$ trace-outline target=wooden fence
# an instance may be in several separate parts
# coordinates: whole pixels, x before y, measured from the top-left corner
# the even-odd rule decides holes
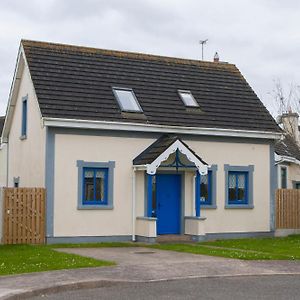
[[[41,244],[45,242],[45,196],[46,192],[44,188],[3,188],[3,244]]]
[[[276,229],[300,229],[300,190],[294,189],[278,189],[276,192]]]

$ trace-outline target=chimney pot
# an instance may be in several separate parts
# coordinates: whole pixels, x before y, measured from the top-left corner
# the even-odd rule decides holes
[[[214,62],[219,62],[219,56],[217,51],[214,56]]]

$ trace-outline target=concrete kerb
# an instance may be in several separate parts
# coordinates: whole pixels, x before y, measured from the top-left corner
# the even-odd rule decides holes
[[[116,280],[118,281],[110,280],[95,280],[91,281],[75,282],[50,286],[48,287],[40,288],[29,290],[14,292],[8,294],[4,296],[0,297],[0,299],[10,299],[8,300],[26,299],[31,297],[38,296],[44,294],[53,294],[62,292],[70,290],[89,289],[97,288],[115,286],[113,285],[119,284],[123,282],[128,282],[130,281],[126,281]]]
[[[205,275],[193,275],[182,277],[165,278],[163,279],[143,280],[137,281],[139,280],[97,280],[80,282],[76,282],[64,284],[56,285],[49,287],[42,288],[24,291],[16,293],[11,293],[4,296],[0,297],[0,299],[7,300],[15,300],[26,299],[37,296],[45,294],[52,294],[59,293],[71,290],[75,290],[90,289],[98,288],[115,286],[119,284],[136,283],[147,283],[163,282],[181,280],[203,278],[232,278],[236,277],[267,276],[271,276],[294,275],[300,275],[300,272],[280,272],[274,273],[263,273],[243,274],[239,274]]]

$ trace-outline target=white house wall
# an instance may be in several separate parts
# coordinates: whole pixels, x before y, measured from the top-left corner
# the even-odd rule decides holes
[[[8,186],[13,186],[15,178],[19,177],[19,187],[45,187],[45,128],[42,129],[39,109],[32,82],[29,73],[28,69],[25,65],[22,75],[14,113],[8,139],[9,139],[8,149],[9,153],[8,157],[9,161],[8,178]],[[23,140],[20,139],[21,133],[22,111],[22,97],[26,96],[28,94],[27,107],[27,138]]]
[[[54,195],[54,201],[53,236],[58,237],[132,235],[132,160],[157,139],[151,138],[139,138],[127,137],[67,134],[55,134]],[[207,233],[250,232],[265,232],[270,230],[270,146],[266,144],[234,143],[230,141],[226,142],[222,141],[216,142],[212,140],[202,141],[183,139],[202,159],[210,164],[217,164],[217,209],[202,209],[201,214],[206,217],[205,226]],[[114,178],[114,208],[110,210],[77,210],[78,190],[78,169],[75,163],[79,160],[90,162],[102,162],[115,161]],[[224,164],[239,166],[254,165],[253,182],[253,209],[225,209],[225,179]],[[144,216],[144,172],[138,170],[136,181],[136,216]],[[185,214],[189,216],[193,215],[193,203],[194,199],[193,188],[193,178],[194,174],[190,172],[185,174]]]
[[[5,187],[7,183],[7,145],[8,144],[4,143],[0,146],[0,187]]]

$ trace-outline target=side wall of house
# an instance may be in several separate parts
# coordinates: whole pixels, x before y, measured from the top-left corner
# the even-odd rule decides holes
[[[6,175],[7,169],[7,144],[3,143],[0,147],[0,244],[2,239],[3,221],[3,204],[2,191],[4,190],[1,188],[6,186],[7,174]]]
[[[45,187],[45,136],[46,130],[41,125],[41,120],[39,108],[34,89],[27,66],[25,66],[22,75],[14,113],[8,140],[8,186],[11,187],[14,185],[14,178],[19,181],[19,187]],[[27,106],[27,139],[20,139],[21,134],[22,114],[22,98],[28,95]]]
[[[132,232],[132,160],[153,142],[157,137],[145,135],[137,137],[133,134],[118,134],[95,132],[91,136],[91,132],[85,131],[69,132],[60,130],[54,136],[53,142],[54,160],[53,170],[54,180],[52,213],[53,217],[49,218],[53,230],[47,233],[49,237],[117,236],[130,236]],[[202,209],[202,215],[206,217],[205,228],[207,233],[258,232],[270,231],[270,145],[228,139],[187,137],[182,139],[200,156],[208,163],[217,165],[217,209]],[[113,191],[114,195],[113,209],[103,210],[83,210],[77,209],[78,201],[78,170],[77,163],[78,159],[88,162],[106,162],[111,161],[115,162]],[[254,209],[231,209],[225,208],[225,173],[224,168],[225,164],[236,166],[254,166],[253,181],[253,199]],[[184,208],[186,217],[194,214],[192,204],[194,200],[193,187],[193,180],[194,172],[185,172]],[[143,216],[145,207],[144,172],[138,170],[136,181],[136,216]]]
[[[299,185],[300,181],[300,165],[293,163],[288,163],[286,164],[278,164],[277,168],[278,184],[278,188],[281,188],[282,184],[281,183],[281,168],[286,168],[287,172],[287,188],[290,189],[291,189],[295,188],[295,184],[298,183]]]

